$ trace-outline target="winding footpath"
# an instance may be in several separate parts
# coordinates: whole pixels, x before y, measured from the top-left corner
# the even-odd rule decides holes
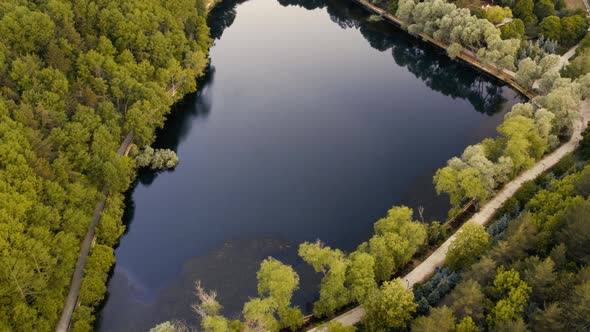
[[[523,186],[527,181],[534,180],[548,169],[554,166],[564,157],[575,150],[582,139],[582,133],[590,120],[590,99],[580,103],[580,118],[574,125],[574,131],[569,141],[539,161],[532,167],[524,172],[508,183],[469,220],[484,226],[495,216],[497,210]],[[436,269],[443,266],[450,246],[462,229],[461,227],[435,251],[425,260],[402,278],[407,288],[412,288],[415,284],[424,282],[434,273]],[[365,313],[361,305],[334,318],[329,322],[339,322],[346,326],[354,325],[360,322]],[[514,82],[514,73],[504,70],[501,77],[480,65],[476,65],[479,61],[464,53],[462,59],[482,70],[495,76],[515,87],[520,91],[522,87]],[[364,0],[354,0],[368,10],[387,18],[395,24],[400,26],[403,24],[398,19],[383,10]],[[576,45],[560,58],[559,69],[569,63],[569,59],[574,55],[578,46]],[[446,45],[428,36],[422,36],[432,43],[446,49]],[[307,330],[311,332],[326,331],[325,325]],[[524,94],[531,97],[528,91]],[[508,80],[503,76],[509,76]]]
[[[481,225],[486,225],[494,216],[496,212],[525,182],[535,179],[545,171],[558,163],[562,158],[576,149],[582,138],[582,133],[590,119],[590,100],[586,100],[580,105],[581,121],[577,121],[574,125],[574,132],[570,140],[556,150],[539,161],[531,168],[522,173],[516,178],[508,183],[496,194],[494,198],[485,204],[482,209],[473,216],[471,220]],[[423,262],[402,278],[408,288],[412,288],[415,284],[423,282],[434,273],[437,267],[442,267],[444,263],[450,245],[462,229],[460,228],[457,232],[446,241],[432,254]],[[333,319],[332,321],[340,322],[344,325],[354,325],[360,322],[364,314],[363,307],[359,306]],[[319,327],[308,330],[311,331],[325,331],[324,327]]]
[[[95,235],[95,230],[101,218],[102,212],[106,205],[106,198],[109,194],[104,188],[102,192],[105,198],[96,204],[93,214],[93,218],[88,228],[88,230],[82,242],[79,256],[76,263],[70,287],[59,322],[56,327],[56,332],[66,332],[68,329],[72,315],[76,306],[81,285],[84,275],[84,270],[86,263]],[[121,157],[127,154],[131,143],[133,139],[133,134],[129,133],[124,139],[117,152]]]

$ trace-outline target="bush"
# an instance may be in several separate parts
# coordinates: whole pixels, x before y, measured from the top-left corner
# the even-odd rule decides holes
[[[508,226],[510,219],[507,215],[505,215],[493,222],[487,229],[488,235],[489,233],[492,238],[494,243],[503,238],[504,237],[504,233]]]
[[[414,292],[414,296],[418,304],[417,313],[423,315],[428,313],[430,306],[433,306],[440,302],[440,300],[450,292],[460,280],[460,274],[452,271],[448,268],[437,268],[434,275],[425,283],[415,288]]]
[[[178,158],[175,152],[169,149],[154,149],[148,146],[136,157],[136,162],[138,167],[149,167],[153,170],[171,169],[176,167],[178,163]]]

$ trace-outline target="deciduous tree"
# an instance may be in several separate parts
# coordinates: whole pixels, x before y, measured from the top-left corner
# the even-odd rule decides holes
[[[366,314],[363,321],[369,331],[374,331],[387,330],[393,328],[405,328],[410,320],[417,306],[414,302],[414,296],[412,291],[406,288],[400,278],[383,283],[380,290],[371,295],[363,304]]]
[[[450,244],[445,263],[451,268],[455,270],[459,270],[467,267],[474,263],[488,247],[490,242],[490,237],[482,226],[471,221],[463,225],[457,234],[455,239]]]

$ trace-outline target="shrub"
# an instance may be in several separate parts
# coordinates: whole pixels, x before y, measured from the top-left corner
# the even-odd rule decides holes
[[[178,163],[178,158],[175,152],[169,149],[154,149],[148,146],[136,157],[136,163],[138,167],[149,167],[153,170],[171,169],[176,167]]]

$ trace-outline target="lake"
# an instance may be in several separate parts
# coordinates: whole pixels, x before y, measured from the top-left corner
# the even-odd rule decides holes
[[[256,272],[262,259],[272,256],[294,267],[302,279],[293,301],[308,313],[317,294],[319,277],[297,257],[298,243],[317,240],[349,252],[372,235],[372,224],[393,205],[404,204],[416,209],[422,205],[426,222],[445,219],[449,199],[436,196],[431,177],[450,157],[460,154],[466,146],[495,135],[495,129],[511,106],[523,98],[505,85],[447,57],[440,49],[430,46],[385,23],[370,23],[366,11],[346,1],[251,0],[246,2],[224,1],[212,11],[209,20],[216,43],[210,52],[211,66],[198,91],[177,104],[153,146],[176,150],[181,162],[175,170],[157,173],[142,170],[135,185],[128,194],[126,215],[127,231],[116,250],[117,262],[108,286],[109,293],[96,325],[98,331],[144,331],[160,322],[177,318],[198,325],[198,318],[189,306],[197,300],[193,292],[194,280],[201,280],[206,289],[215,289],[227,317],[238,317],[244,302],[256,295]]]

